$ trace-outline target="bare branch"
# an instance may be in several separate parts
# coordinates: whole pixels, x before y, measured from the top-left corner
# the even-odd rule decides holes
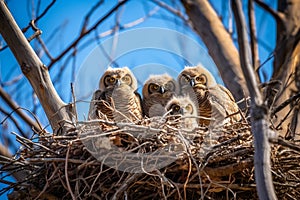
[[[10,118],[10,119],[18,130],[23,137],[27,137],[28,139],[28,137],[21,128],[19,124],[15,118],[10,115],[13,114],[6,111],[2,108],[0,106],[0,112],[1,112],[5,115]],[[6,118],[0,122],[1,126],[7,118]]]
[[[49,71],[53,65],[59,60],[63,57],[80,42],[82,38],[83,38],[89,34],[94,30],[104,21],[110,16],[121,6],[127,2],[129,0],[122,0],[106,14],[99,20],[89,29],[83,33],[80,34],[78,38],[74,41],[59,55],[54,59],[52,61],[48,66]]]
[[[253,68],[251,65],[251,57],[249,45],[247,40],[247,36],[246,25],[241,3],[240,0],[232,0],[232,8],[235,18],[238,35],[238,39],[240,55],[241,64],[244,75],[247,81],[247,85],[250,93],[251,99],[251,123],[252,131],[254,135],[254,142],[255,152],[254,156],[255,176],[256,181],[257,185],[257,190],[259,199],[273,199],[273,200],[277,199],[275,194],[274,187],[272,179],[270,159],[270,145],[267,137],[271,136],[268,121],[268,115],[266,107],[264,104],[261,93],[260,93]]]
[[[258,5],[273,16],[277,23],[284,24],[284,15],[281,13],[276,11],[271,8],[265,3],[260,0],[254,0]]]
[[[251,45],[252,62],[255,70],[257,73],[260,65],[258,49],[257,38],[256,30],[255,15],[253,5],[253,0],[249,0],[248,3],[248,14],[250,31],[250,35],[251,41],[250,39]]]
[[[41,132],[43,129],[39,122],[35,121],[32,119],[21,110],[19,106],[15,103],[9,95],[9,94],[6,93],[2,87],[0,87],[0,96],[7,104],[11,109],[15,111],[17,115],[23,119],[25,123],[26,123],[31,127],[33,127],[36,131]]]
[[[22,32],[16,23],[14,19],[6,6],[3,0],[0,0],[0,33],[7,43],[21,67],[22,71],[27,78],[31,84],[41,103],[53,130],[55,130],[61,126],[59,122],[71,121],[71,115],[69,115],[69,111],[65,104],[58,95],[51,81],[49,73],[45,66],[38,57],[30,45]]]

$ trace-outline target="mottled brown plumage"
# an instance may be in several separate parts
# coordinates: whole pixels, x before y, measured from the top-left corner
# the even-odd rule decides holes
[[[95,91],[92,100],[90,107],[89,115],[89,119],[106,119],[112,121],[118,122],[126,120],[127,121],[135,121],[139,120],[143,118],[141,103],[141,99],[138,93],[136,92],[137,88],[137,81],[133,74],[126,66],[122,68],[108,68],[105,72],[101,78],[99,82],[99,90]]]
[[[165,108],[166,112],[168,112],[169,115],[173,115],[175,118],[180,117],[181,117],[180,122],[181,127],[187,129],[193,129],[197,127],[198,125],[197,119],[198,113],[198,109],[195,104],[189,97],[190,96],[182,96],[178,97],[174,96],[167,104]]]
[[[241,119],[240,113],[227,118],[227,116],[238,112],[239,109],[230,91],[223,86],[216,83],[215,79],[209,71],[202,66],[198,65],[199,66],[187,67],[179,74],[178,79],[179,86],[182,94],[187,94],[198,104],[199,108],[198,112],[200,117],[204,117],[209,119],[200,119],[199,121],[200,125],[216,125],[222,123],[228,122],[232,123]],[[212,124],[210,119],[215,119],[215,123]]]
[[[142,92],[143,96],[143,108],[144,112],[147,117],[160,116],[164,115],[164,108],[169,100],[176,94],[178,94],[179,90],[176,80],[173,79],[170,75],[166,74],[161,74],[163,75],[151,75],[148,79],[144,84]]]

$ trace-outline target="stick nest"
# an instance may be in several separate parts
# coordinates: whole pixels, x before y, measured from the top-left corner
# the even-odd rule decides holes
[[[237,123],[214,128],[200,127],[192,131],[182,129],[178,126],[179,122],[175,120],[163,120],[159,118],[150,118],[137,123],[112,123],[99,120],[95,121],[78,122],[74,128],[63,135],[46,134],[38,135],[30,140],[17,136],[23,147],[13,159],[7,159],[3,164],[0,170],[6,172],[8,177],[11,174],[17,174],[22,176],[22,180],[15,182],[4,181],[9,186],[1,190],[2,194],[9,191],[8,198],[13,199],[166,199],[257,199],[254,171],[254,154],[253,139],[250,125],[246,123]],[[300,199],[300,154],[296,147],[297,142],[286,142],[277,138],[272,145],[271,157],[273,181],[278,198],[291,199]]]

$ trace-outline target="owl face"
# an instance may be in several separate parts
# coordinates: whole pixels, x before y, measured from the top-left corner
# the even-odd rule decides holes
[[[155,96],[158,98],[170,97],[175,94],[178,93],[178,89],[179,89],[176,82],[172,77],[167,74],[162,74],[164,75],[154,75],[150,76],[148,80],[144,84],[142,93],[144,98],[149,98]]]
[[[101,78],[99,84],[100,91],[111,90],[117,87],[126,85],[127,86],[134,90],[138,89],[137,88],[137,81],[133,74],[128,68],[129,67],[117,68],[113,68],[109,67],[105,72]]]
[[[214,78],[210,72],[202,66],[198,65],[199,66],[189,67],[185,67],[185,69],[179,74],[178,79],[179,84],[181,89],[187,88],[188,87],[197,88],[205,90],[209,88],[210,87],[214,86],[217,84]]]
[[[197,116],[197,109],[194,104],[190,99],[189,97],[175,97],[171,99],[166,106],[166,110],[172,115],[190,115]]]

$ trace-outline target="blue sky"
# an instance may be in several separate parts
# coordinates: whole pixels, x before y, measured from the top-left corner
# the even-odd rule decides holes
[[[81,100],[89,100],[91,93],[98,86],[98,79],[108,64],[113,65],[106,55],[109,55],[120,66],[126,65],[132,69],[137,76],[140,83],[144,81],[150,73],[168,72],[175,75],[187,64],[196,64],[200,62],[210,69],[217,77],[218,82],[222,83],[217,70],[213,62],[206,52],[206,48],[201,40],[193,30],[181,19],[150,1],[132,0],[119,9],[117,14],[112,15],[97,28],[97,34],[101,36],[97,41],[94,32],[80,42],[76,54],[76,59],[68,59],[73,51],[70,52],[51,68],[50,75],[59,94],[65,102],[71,102],[71,94],[70,83],[74,83],[76,96]],[[42,30],[42,37],[53,57],[55,57],[79,36],[84,17],[96,1],[72,0],[74,1],[58,1],[36,25]],[[32,90],[27,80],[23,77],[20,69],[9,49],[0,52],[0,82],[4,88],[21,107],[34,111],[45,127],[48,123],[44,113],[37,100],[32,97]],[[262,11],[259,7],[255,6],[259,41],[259,50],[261,62],[265,61],[271,53],[275,45],[276,28],[275,23],[271,16]],[[8,0],[8,7],[21,28],[26,27],[32,18],[32,8],[37,9],[37,0],[32,1]],[[226,28],[230,27],[229,1],[211,0],[212,4],[222,18]],[[103,3],[91,17],[88,27],[90,27],[118,2],[114,0]],[[14,142],[14,137],[9,133],[17,128],[8,120],[0,129],[1,142],[5,144],[4,134]],[[139,24],[120,30],[121,34],[117,37],[105,34],[115,26],[117,20],[121,27],[131,26],[133,21]],[[30,43],[47,66],[51,62],[37,44],[36,40]],[[83,120],[89,103],[78,103],[79,113],[79,118]],[[261,68],[269,79],[272,71],[272,60],[270,60]],[[183,11],[180,1],[170,1],[165,2]],[[41,1],[39,15],[51,1]],[[276,7],[276,1],[264,1],[272,7]],[[141,23],[135,21],[144,17],[150,13],[152,14]],[[10,110],[0,99],[0,105],[6,110]],[[31,29],[24,34],[28,37],[34,33]],[[19,78],[15,84],[9,86],[9,82],[15,79]],[[4,120],[4,115],[0,113],[0,121]],[[248,10],[244,1],[243,1],[245,13]],[[99,47],[100,43],[105,51]],[[37,106],[32,103],[37,101]],[[11,152],[16,151],[12,147]],[[237,38],[234,32],[233,37]],[[28,126],[23,128],[28,130]],[[17,116],[16,118],[22,122]]]

